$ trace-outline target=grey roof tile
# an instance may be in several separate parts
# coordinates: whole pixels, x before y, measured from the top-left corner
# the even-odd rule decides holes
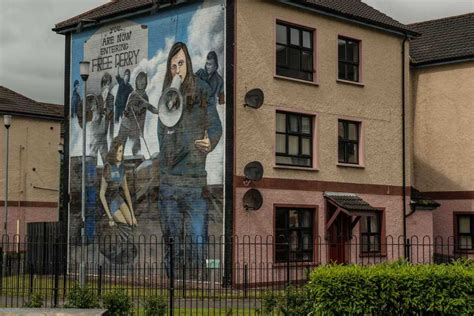
[[[64,107],[61,105],[39,102],[33,100],[19,93],[0,85],[0,112],[15,115],[30,116],[53,119],[56,120],[62,120],[64,116]]]
[[[440,19],[411,24],[410,27],[423,34],[419,37],[414,39],[410,42],[410,56],[413,64],[417,65],[441,62],[459,59],[474,58],[474,13],[467,14]]]
[[[400,32],[407,32],[416,35],[409,27],[393,19],[359,0],[290,0],[290,2],[313,8],[340,16]],[[82,21],[93,20],[99,23],[101,19],[108,18],[141,9],[152,8],[155,3],[160,2],[155,0],[113,0],[103,5],[56,24],[53,30],[58,31],[77,26]]]
[[[332,201],[336,204],[345,209],[349,211],[377,211],[378,209],[372,206],[361,198],[355,194],[351,193],[329,192],[324,192],[324,196]]]

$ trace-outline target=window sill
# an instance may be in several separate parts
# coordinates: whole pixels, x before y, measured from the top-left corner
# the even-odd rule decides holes
[[[360,252],[359,257],[364,258],[378,258],[387,257],[387,255],[386,253],[382,253],[379,252],[375,253],[361,253]]]
[[[365,84],[361,82],[357,82],[353,81],[340,79],[336,79],[337,82],[345,84],[349,84],[357,86],[364,87],[365,85]]]
[[[474,249],[455,249],[454,252],[454,254],[474,254]]]
[[[337,163],[338,168],[339,167],[341,167],[346,168],[344,167],[352,168],[361,169],[365,169],[365,166],[364,165],[354,164],[341,163]]]
[[[291,261],[289,264],[290,267],[313,267],[318,265],[319,264],[314,261]],[[274,261],[273,266],[273,268],[280,268],[287,267],[287,263],[285,262],[279,262],[275,263]]]
[[[285,169],[298,170],[305,171],[318,172],[319,170],[318,168],[302,167],[298,166],[294,166],[278,165],[274,165],[273,168],[276,169]]]
[[[274,75],[274,78],[277,79],[292,81],[302,83],[311,85],[315,86],[319,86],[319,82],[317,81],[310,81],[288,77],[278,75]]]

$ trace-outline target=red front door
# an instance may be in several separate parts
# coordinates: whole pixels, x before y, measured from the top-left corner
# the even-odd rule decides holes
[[[328,241],[329,251],[328,258],[330,262],[341,263],[346,263],[348,258],[346,258],[346,243],[349,237],[350,217],[347,215],[341,212],[329,228],[327,232],[328,236]]]

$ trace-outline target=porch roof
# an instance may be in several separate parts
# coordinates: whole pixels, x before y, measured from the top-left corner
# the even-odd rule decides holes
[[[351,216],[373,216],[379,210],[372,206],[367,202],[355,194],[351,193],[335,192],[325,192],[324,197],[329,201],[336,206],[341,208],[342,211]]]

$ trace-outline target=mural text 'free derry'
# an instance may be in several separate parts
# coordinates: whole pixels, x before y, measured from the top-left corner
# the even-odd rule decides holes
[[[121,26],[112,26],[109,31],[102,36],[100,51],[100,56],[96,58],[92,59],[92,72],[106,70],[119,67],[124,67],[134,65],[138,63],[138,58],[140,49],[134,50],[129,50],[129,43],[132,36],[132,30],[124,31]]]

